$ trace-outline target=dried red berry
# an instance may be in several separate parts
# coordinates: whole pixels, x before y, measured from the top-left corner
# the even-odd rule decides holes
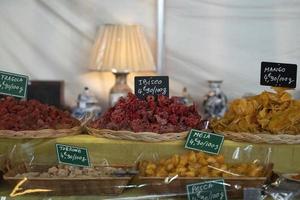
[[[141,100],[131,93],[130,92],[126,98],[120,98],[116,105],[108,110],[101,118],[90,123],[90,126],[94,128],[118,130],[130,130],[136,132],[140,132],[147,131],[159,133],[178,132],[186,131],[192,128],[201,129],[201,117],[196,110],[195,105],[187,106],[182,103],[178,97],[169,98],[164,96],[158,96],[157,102],[153,96],[148,96],[145,100]]]
[[[68,113],[59,110],[53,106],[50,106],[43,104],[36,100],[22,101],[24,100],[17,100],[11,97],[7,97],[0,100],[0,130],[13,130],[17,131],[24,130],[38,130],[48,128],[54,128],[52,129],[60,128],[71,128],[75,126],[79,126],[80,122],[74,118]]]

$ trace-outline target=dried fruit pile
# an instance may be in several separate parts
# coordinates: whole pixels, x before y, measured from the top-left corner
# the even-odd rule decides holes
[[[187,106],[182,103],[179,98],[175,97],[170,98],[163,96],[159,96],[156,101],[153,96],[148,96],[146,100],[141,100],[131,93],[130,92],[126,98],[120,98],[116,105],[108,110],[101,118],[95,121],[91,122],[89,126],[95,128],[100,129],[123,130],[128,130],[136,132],[151,132],[160,133],[179,132],[186,131],[192,128],[201,129],[201,118],[196,109],[195,105]]]
[[[264,175],[264,167],[257,163],[236,163],[234,164],[226,163],[223,155],[212,155],[206,154],[202,152],[195,152],[191,151],[181,155],[176,154],[166,159],[161,159],[155,162],[149,161],[141,161],[139,164],[139,172],[141,176],[154,177],[172,177],[177,175],[181,177],[230,177],[237,176],[256,177],[260,177]]]
[[[25,101],[17,100],[11,97],[8,97],[0,100],[0,130],[12,130],[16,131],[27,130],[55,129],[66,129],[81,125],[80,122],[74,118],[67,112],[62,111],[54,107],[43,104],[38,101],[34,100]]]
[[[123,175],[124,176],[128,175],[128,171],[125,169],[106,166],[86,167],[85,168],[81,167],[65,165],[58,165],[50,168],[46,171],[40,171],[42,172],[35,171],[18,174],[14,177],[19,178],[24,178],[22,177],[33,178],[35,177],[40,178],[59,178],[63,177],[68,178],[85,178],[106,177],[111,177],[119,175]]]
[[[269,92],[262,92],[261,94],[254,96],[245,98],[237,99],[231,102],[229,109],[223,118],[219,119],[212,120],[211,127],[214,131],[219,132],[228,131],[239,132],[260,133],[283,134],[294,134],[292,135],[300,134],[300,101],[293,99],[291,95],[282,88],[274,88],[277,93]]]

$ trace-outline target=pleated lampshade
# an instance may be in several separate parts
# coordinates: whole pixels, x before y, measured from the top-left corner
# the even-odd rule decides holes
[[[153,71],[155,71],[155,66],[153,57],[149,46],[147,42],[143,31],[141,26],[137,25],[121,25],[107,24],[101,27],[93,49],[90,63],[90,67],[92,70],[103,71],[126,72]]]

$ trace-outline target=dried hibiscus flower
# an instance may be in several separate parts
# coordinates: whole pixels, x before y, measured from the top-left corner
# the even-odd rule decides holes
[[[109,108],[105,114],[100,118],[94,121],[89,124],[90,127],[100,129],[123,130],[129,130],[135,132],[148,132],[165,133],[186,131],[192,128],[198,129],[202,128],[201,116],[197,112],[195,105],[187,106],[181,102],[178,97],[169,98],[164,96],[158,96],[157,101],[153,96],[149,96],[144,100],[140,100],[133,94],[130,92],[126,98],[121,97],[114,107]]]

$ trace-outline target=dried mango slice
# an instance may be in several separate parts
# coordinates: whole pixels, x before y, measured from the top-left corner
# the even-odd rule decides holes
[[[292,98],[291,94],[288,93],[286,88],[273,88],[275,91],[275,93],[265,91],[258,95],[250,97],[238,99],[235,100],[230,103],[229,108],[224,117],[220,119],[213,119],[211,122],[211,128],[216,131],[223,132],[221,131],[248,132],[253,133],[268,132],[272,134],[300,134],[300,101]]]

